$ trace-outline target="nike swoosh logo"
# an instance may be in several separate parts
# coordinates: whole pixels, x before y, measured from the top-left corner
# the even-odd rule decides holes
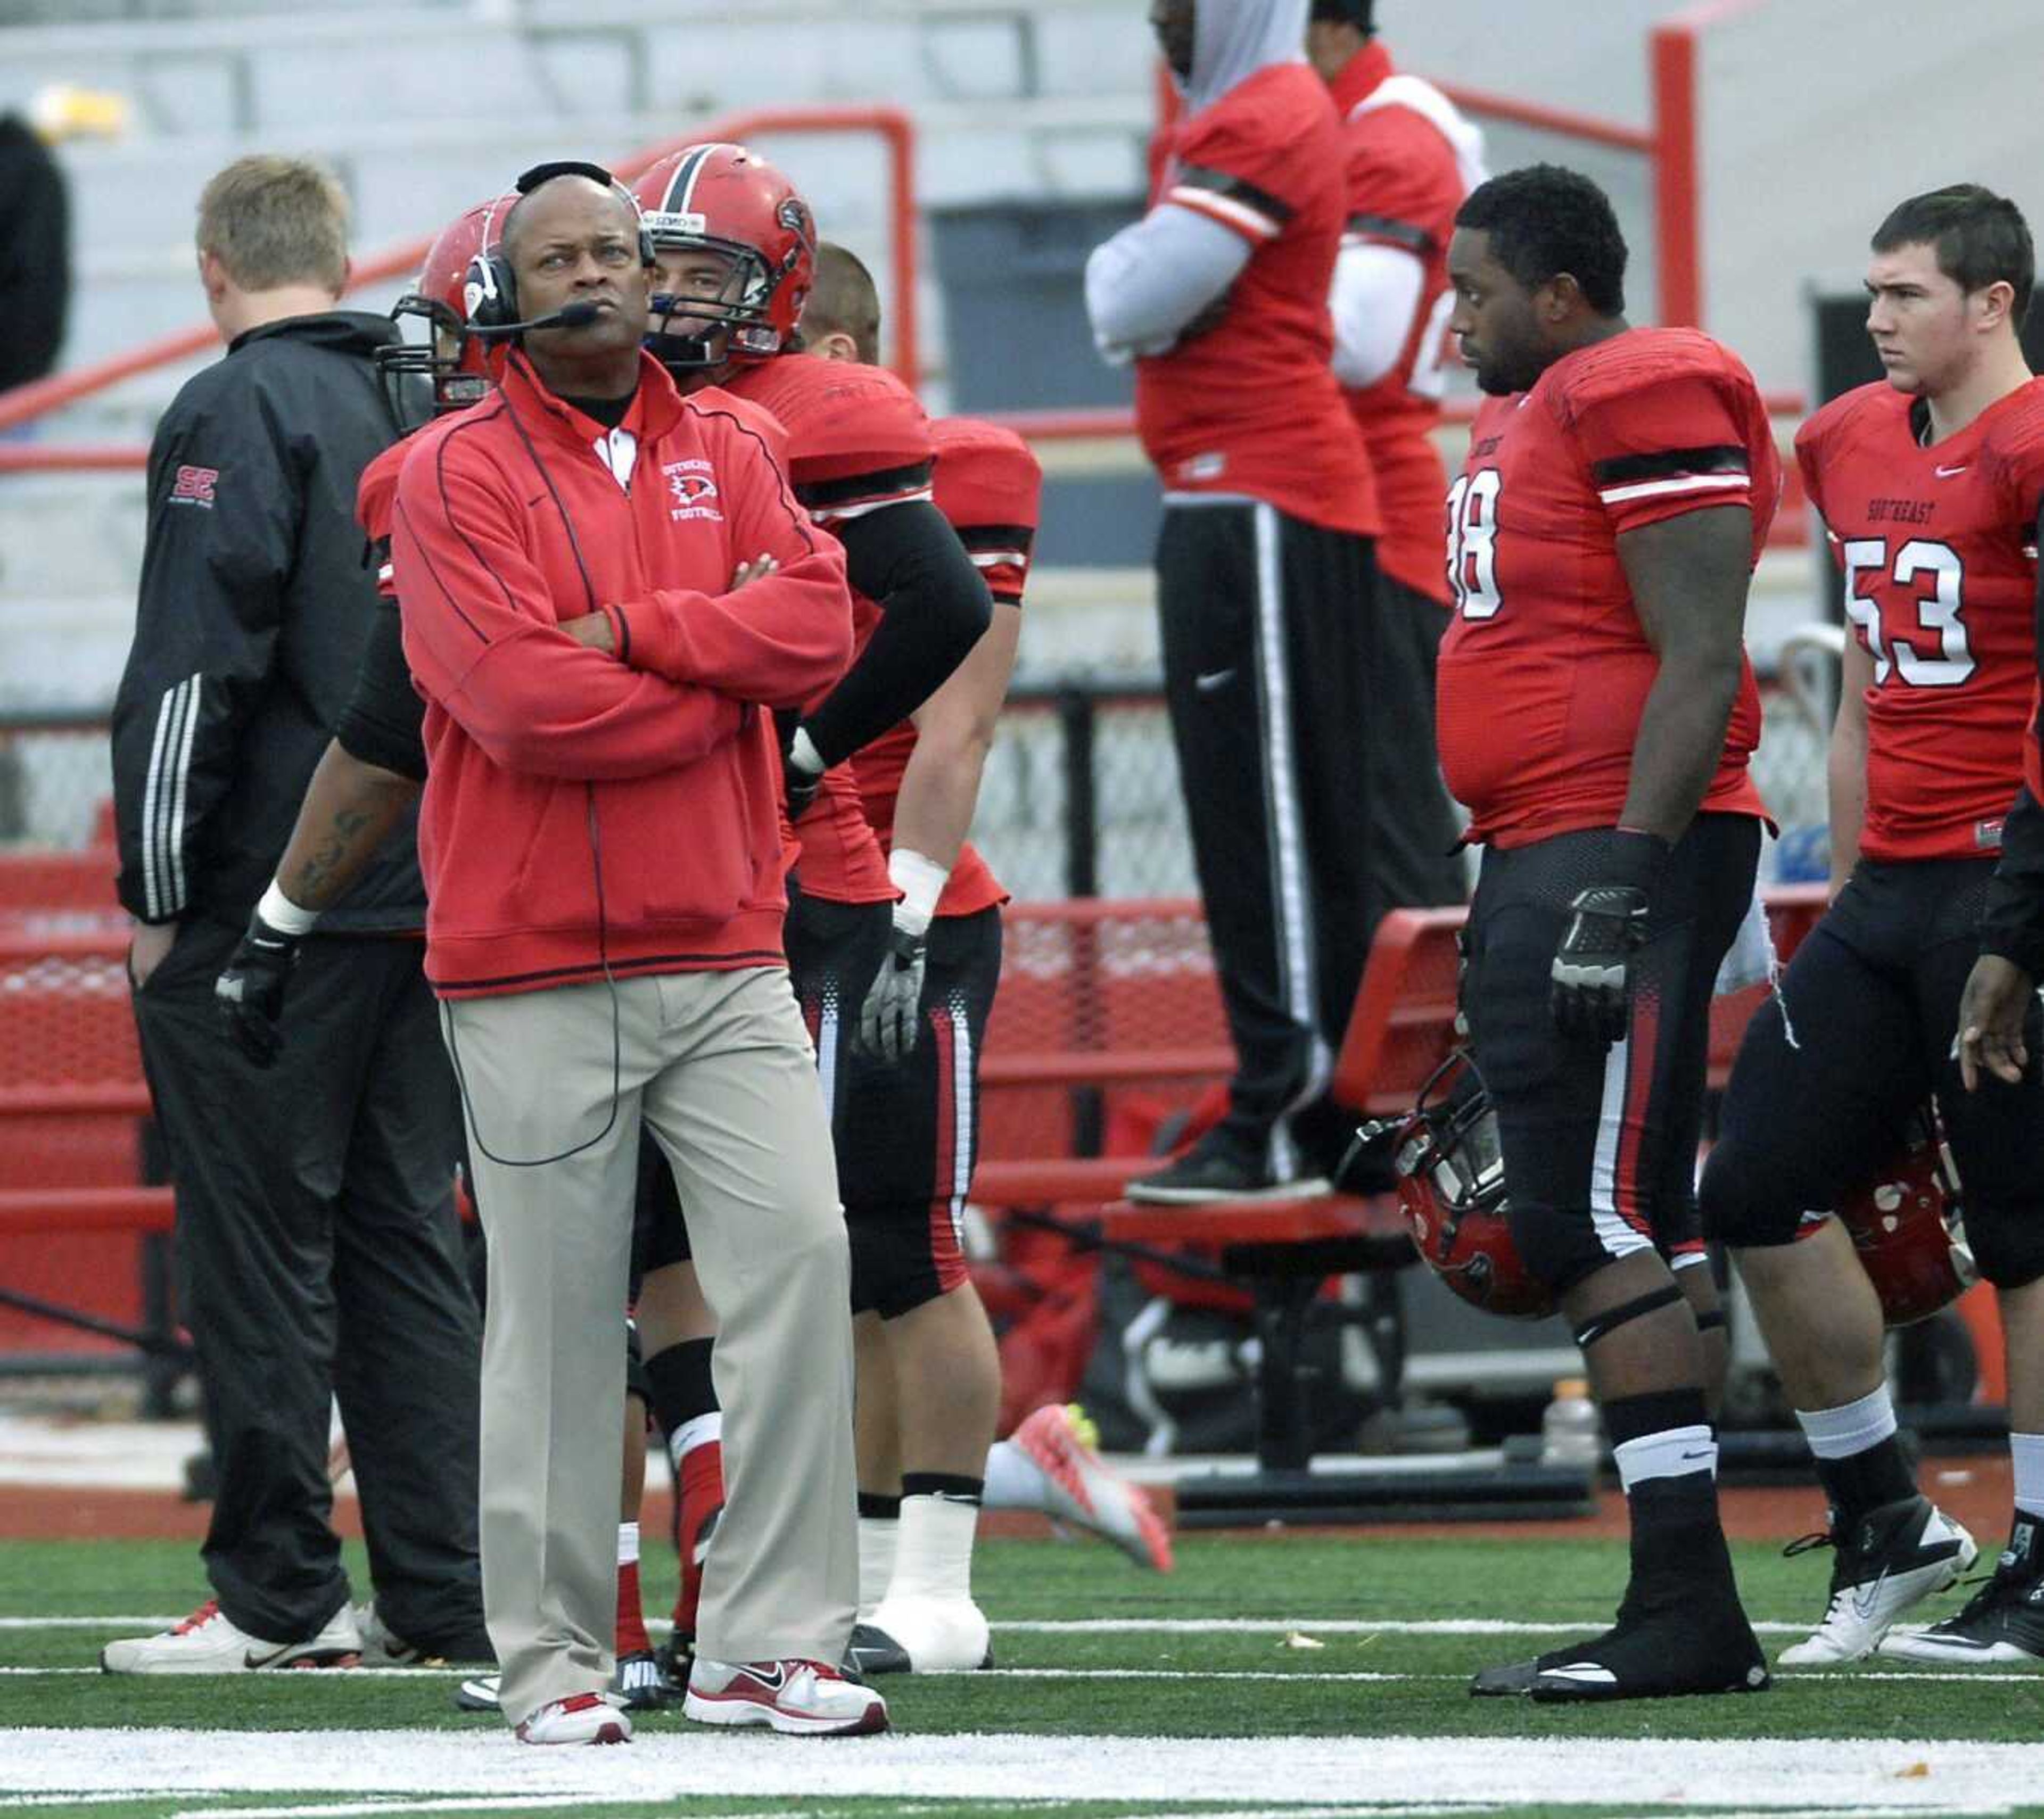
[[[1870,1618],[1877,1609],[1881,1591],[1889,1576],[1888,1569],[1884,1568],[1878,1578],[1869,1585],[1854,1586],[1851,1590],[1850,1599],[1854,1614],[1863,1619]]]
[[[1699,1451],[1685,1453],[1680,1456],[1683,1462],[1708,1460],[1712,1456],[1709,1450]]]
[[[1195,689],[1202,693],[1212,693],[1225,686],[1237,673],[1235,668],[1230,668],[1197,674],[1195,677]]]
[[[1939,466],[1934,468],[1934,475],[1938,478],[1953,478],[1966,471],[1969,464],[1960,464],[1951,466]]]
[[[759,1669],[748,1667],[745,1671],[748,1676],[768,1690],[777,1692],[783,1689],[786,1683],[787,1673],[785,1667],[777,1664],[770,1675]]]
[[[244,1652],[244,1667],[252,1670],[260,1669],[275,1662],[290,1651],[293,1644],[287,1644],[263,1652],[252,1649]]]

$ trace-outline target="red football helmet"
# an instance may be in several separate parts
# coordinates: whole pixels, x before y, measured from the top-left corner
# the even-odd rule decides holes
[[[1420,1257],[1458,1297],[1489,1313],[1512,1318],[1539,1318],[1555,1311],[1556,1299],[1530,1272],[1519,1253],[1508,1224],[1504,1170],[1496,1116],[1483,1081],[1467,1051],[1458,1049],[1426,1082],[1413,1112],[1401,1121],[1375,1128],[1391,1140],[1399,1202]]]
[[[713,296],[655,298],[654,351],[670,365],[694,367],[770,358],[790,347],[813,279],[816,236],[813,213],[786,177],[758,154],[741,145],[709,142],[689,147],[656,163],[632,187],[656,252],[714,252],[730,263],[721,291]],[[670,333],[664,325],[671,315],[708,324],[707,332],[687,336]]]
[[[472,259],[497,246],[502,221],[518,196],[508,193],[471,208],[441,232],[428,250],[413,288],[390,310],[394,320],[414,316],[425,319],[425,339],[378,349],[375,357],[394,413],[406,428],[416,428],[417,378],[428,379],[435,415],[466,408],[487,396],[499,374],[508,343],[491,343],[470,337],[466,330],[471,307],[465,290]]]
[[[1978,1276],[1965,1235],[1957,1181],[1934,1111],[1927,1107],[1909,1122],[1900,1148],[1885,1160],[1870,1182],[1841,1200],[1836,1211],[1881,1301],[1886,1326],[1896,1328],[1926,1319],[1951,1304]],[[1821,1216],[1806,1222],[1797,1235],[1804,1236],[1825,1222]]]

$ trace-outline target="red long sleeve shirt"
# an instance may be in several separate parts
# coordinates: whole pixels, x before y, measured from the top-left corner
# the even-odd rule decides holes
[[[796,503],[763,417],[717,393],[684,401],[655,361],[643,359],[640,390],[619,430],[609,432],[547,390],[521,354],[493,397],[415,436],[398,484],[391,551],[407,659],[427,704],[428,775],[419,828],[429,900],[428,977],[443,997],[540,989],[600,977],[778,964],[783,912],[778,763],[770,710],[801,704],[843,671],[851,646],[851,611],[842,552]],[[582,646],[558,626],[597,610],[611,616],[616,654]],[[778,573],[728,593],[735,568],[764,552],[778,559]]]

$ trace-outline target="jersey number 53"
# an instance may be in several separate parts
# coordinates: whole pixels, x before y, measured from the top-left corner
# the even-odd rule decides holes
[[[1873,656],[1874,685],[1883,686],[1894,673],[1907,685],[1920,687],[1954,687],[1963,684],[1977,668],[1961,619],[1963,562],[1947,544],[1916,538],[1904,542],[1891,558],[1887,539],[1865,538],[1846,540],[1840,545],[1845,573],[1845,606]],[[1881,589],[1889,580],[1903,595],[1898,616],[1908,618],[1907,608],[1913,604],[1915,624],[1884,627]],[[1934,639],[1936,655],[1926,655],[1917,648],[1919,639],[1927,647]],[[1862,593],[1862,581],[1870,578],[1873,592]]]

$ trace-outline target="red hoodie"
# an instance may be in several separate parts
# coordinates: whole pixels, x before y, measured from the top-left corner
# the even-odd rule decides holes
[[[414,436],[398,480],[391,548],[407,658],[426,705],[428,777],[420,819],[420,853],[429,896],[428,977],[443,997],[543,988],[601,976],[770,965],[783,961],[778,762],[769,709],[799,705],[843,672],[851,643],[851,605],[842,551],[797,505],[760,415],[715,392],[684,401],[655,361],[643,359],[640,390],[619,431],[609,432],[548,391],[520,353],[494,397]],[[557,626],[599,608],[612,616],[617,655],[578,645]],[[765,552],[780,562],[774,575],[727,593],[734,568]]]

